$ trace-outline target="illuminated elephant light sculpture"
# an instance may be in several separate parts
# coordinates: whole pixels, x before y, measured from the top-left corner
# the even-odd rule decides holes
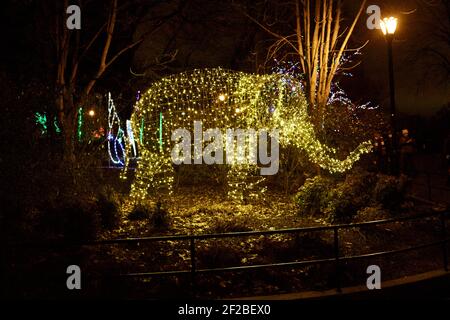
[[[278,141],[281,146],[291,145],[305,151],[310,161],[331,172],[344,172],[350,169],[360,156],[371,151],[371,143],[367,141],[362,143],[343,160],[336,159],[336,150],[321,143],[316,137],[313,126],[309,120],[306,101],[301,89],[301,85],[297,80],[280,74],[258,75],[215,68],[196,70],[163,78],[153,84],[137,103],[131,121],[135,137],[141,137],[137,141],[140,156],[137,165],[130,195],[133,200],[137,201],[147,199],[150,191],[159,192],[166,188],[170,193],[174,177],[174,170],[171,154],[174,143],[171,139],[172,132],[179,128],[192,128],[194,121],[201,121],[204,128],[243,128],[264,129],[271,133],[275,129],[279,132]],[[230,197],[241,202],[244,198],[256,196],[264,192],[264,188],[258,187],[263,177],[249,184],[247,178],[258,166],[250,163],[231,164],[227,177]],[[129,160],[128,156],[122,177],[126,176]],[[131,148],[127,145],[128,153]]]

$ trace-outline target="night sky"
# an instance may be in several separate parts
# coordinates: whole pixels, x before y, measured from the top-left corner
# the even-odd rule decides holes
[[[430,115],[449,102],[450,94],[450,80],[449,75],[436,57],[423,49],[428,46],[438,50],[447,57],[447,69],[450,56],[450,12],[445,10],[444,6],[437,6],[431,10],[424,7],[424,1],[408,0],[403,0],[385,1],[376,1],[385,12],[386,16],[395,15],[399,20],[393,47],[394,53],[394,67],[396,82],[396,95],[398,108],[402,113]],[[375,88],[380,90],[383,101],[387,102],[387,61],[386,44],[380,30],[366,30],[367,38],[370,42],[364,49],[362,68],[364,75]],[[447,32],[446,36],[447,42],[440,38],[436,30],[440,28],[445,28]]]
[[[449,16],[443,5],[427,7],[422,0],[371,1],[370,4],[380,5],[382,17],[393,15],[399,19],[394,45],[394,67],[396,83],[396,96],[398,109],[401,113],[410,114],[431,115],[449,102],[450,94],[449,74],[434,55],[423,51],[426,46],[439,49],[442,54],[450,58],[450,45],[436,35],[435,30],[440,27],[450,31]],[[147,61],[154,59],[169,47],[173,50],[178,50],[177,60],[179,65],[175,72],[191,67],[200,67],[221,66],[252,71],[257,58],[256,49],[250,45],[246,48],[244,41],[248,40],[249,34],[254,33],[252,41],[271,42],[270,36],[240,15],[232,6],[219,6],[213,1],[194,1],[186,10],[193,10],[191,17],[199,14],[209,23],[204,24],[194,21],[182,23],[176,19],[169,22],[160,33],[144,42],[136,52],[134,59],[135,64],[142,65]],[[382,106],[388,106],[388,82],[386,42],[380,30],[369,30],[366,26],[367,13],[359,21],[352,40],[355,48],[369,41],[356,59],[361,61],[360,65],[351,71],[353,77],[340,79],[344,87],[355,101],[367,102],[371,101]],[[175,38],[169,36],[173,29],[182,26]],[[347,4],[348,13],[354,13],[355,7]],[[238,51],[248,49],[249,55]]]
[[[185,2],[180,11],[162,24],[156,32],[152,32],[136,49],[120,58],[98,83],[97,88],[104,90],[124,90],[124,84],[131,87],[123,94],[131,98],[136,90],[148,87],[152,81],[163,75],[184,71],[188,69],[219,66],[250,72],[270,72],[270,66],[262,67],[263,58],[261,53],[274,39],[236,9],[236,2],[213,0],[191,0]],[[430,115],[449,103],[450,91],[448,66],[450,59],[449,31],[450,27],[448,6],[444,6],[444,1],[430,1],[438,5],[427,8],[425,0],[379,0],[368,3],[380,5],[383,16],[395,15],[399,20],[394,46],[394,61],[397,105],[400,113]],[[1,22],[4,30],[8,30],[5,36],[9,48],[2,51],[2,69],[17,77],[46,77],[51,84],[53,74],[45,71],[52,67],[53,54],[47,31],[43,26],[45,13],[37,1],[12,1],[7,1]],[[386,43],[380,30],[369,30],[366,26],[367,13],[362,15],[352,38],[352,46],[356,47],[368,41],[358,58],[362,63],[352,71],[353,78],[339,79],[353,100],[364,102],[371,101],[384,107],[388,105],[388,84]],[[147,12],[149,17],[167,14],[182,3],[178,1],[159,2]],[[152,69],[152,64],[159,57],[168,55],[177,52],[176,59],[163,70]],[[83,13],[84,28],[89,29],[96,23],[90,19],[99,20],[92,7]],[[130,36],[135,38],[152,27],[143,22]],[[250,14],[256,14],[259,2],[237,1],[246,4]],[[347,17],[352,17],[358,3],[347,1]],[[129,33],[114,35],[119,42],[130,37]],[[424,48],[436,49],[442,55],[439,59]],[[444,38],[440,37],[439,29],[444,29]],[[446,67],[438,63],[446,59]],[[251,10],[252,4],[257,9]]]

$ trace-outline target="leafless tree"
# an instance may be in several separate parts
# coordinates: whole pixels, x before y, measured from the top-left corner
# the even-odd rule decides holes
[[[268,48],[268,59],[278,58],[282,59],[294,56],[299,63],[300,71],[305,75],[306,89],[306,95],[310,105],[310,110],[316,120],[323,119],[325,109],[330,93],[333,80],[337,74],[355,66],[346,65],[344,56],[346,52],[359,50],[348,48],[350,38],[360,17],[365,9],[367,0],[359,1],[359,9],[349,24],[343,25],[343,0],[295,0],[289,4],[288,15],[293,15],[295,19],[294,26],[284,34],[277,31],[269,25],[254,18],[250,13],[246,15],[277,40]]]
[[[420,31],[418,36],[420,41],[413,44],[411,47],[409,56],[410,62],[424,64],[424,69],[425,73],[422,78],[427,81],[432,77],[435,83],[439,83],[447,85],[450,79],[450,2],[446,0],[417,0],[417,8],[421,10],[421,14],[417,21]]]
[[[69,5],[69,0],[64,0],[57,5],[55,18],[52,28],[52,33],[56,51],[56,105],[58,118],[62,127],[64,138],[64,158],[72,162],[75,158],[75,137],[78,106],[83,106],[87,101],[97,82],[114,63],[123,55],[140,44],[145,38],[149,36],[182,8],[183,1],[178,2],[179,6],[174,6],[176,9],[162,16],[152,16],[152,27],[140,35],[137,39],[133,39],[134,28],[146,18],[145,11],[154,6],[159,5],[159,1],[130,1],[121,3],[117,0],[110,0],[103,3],[86,0],[79,2],[83,15],[86,17],[84,8],[93,4],[98,6],[98,15],[91,16],[91,19],[101,19],[105,16],[103,22],[98,23],[97,31],[92,32],[92,22],[89,29],[82,26],[81,30],[69,30],[66,26],[66,9]],[[133,16],[130,12],[136,13],[136,7],[141,8],[138,16]],[[124,35],[132,39],[124,43]],[[114,45],[115,41],[121,45]],[[87,67],[81,68],[84,63]]]

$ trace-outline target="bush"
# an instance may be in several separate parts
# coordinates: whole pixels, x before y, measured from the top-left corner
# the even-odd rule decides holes
[[[406,184],[404,180],[396,177],[384,175],[379,175],[379,178],[373,190],[373,196],[375,200],[379,203],[385,208],[390,210],[394,210],[399,208],[404,199],[404,195]]]
[[[358,211],[356,216],[355,217],[355,222],[362,222],[380,220],[385,219],[389,217],[389,212],[381,207],[380,205],[376,206],[372,206],[363,208]]]
[[[321,213],[327,205],[328,195],[329,191],[334,187],[334,183],[331,179],[320,176],[314,176],[316,177],[307,179],[296,195],[294,200],[301,214],[313,215]]]
[[[371,197],[372,191],[376,182],[376,175],[365,172],[358,172],[356,173],[348,174],[345,179],[345,180],[337,184],[336,188],[329,192],[327,202],[327,206],[325,210],[328,215],[327,219],[333,223],[348,222],[357,214],[358,210],[370,204],[372,200]]]
[[[153,227],[159,229],[167,229],[170,225],[170,220],[169,216],[168,211],[162,208],[161,207],[161,203],[158,202],[155,208],[150,217],[150,222]]]
[[[66,215],[66,224],[64,229],[65,233],[65,238],[69,240],[78,241],[86,241],[90,240],[95,239],[99,231],[100,227],[100,218],[92,204],[73,203],[64,208]]]
[[[41,214],[38,228],[43,231],[47,238],[52,239],[63,239],[68,241],[83,242],[95,239],[100,230],[100,218],[94,203],[88,200],[79,200],[75,201],[71,200],[63,200],[61,203],[54,207],[50,206],[41,212]]]
[[[128,219],[131,220],[142,220],[150,218],[152,214],[153,209],[149,203],[144,202],[140,202],[135,205],[130,213],[129,212]]]
[[[356,207],[360,208],[369,205],[372,201],[372,191],[377,181],[377,177],[375,174],[364,171],[359,171],[348,174],[345,179],[345,180],[341,185],[343,190],[351,197],[352,201]]]
[[[118,226],[120,219],[119,201],[117,197],[114,193],[110,193],[106,194],[101,194],[97,201],[97,205],[99,212],[101,221],[101,225],[103,229],[112,229]]]
[[[357,171],[346,175],[345,180],[338,181],[323,177],[317,176],[312,179],[308,179],[300,189],[295,197],[295,201],[301,213],[310,214],[323,214],[325,219],[333,223],[350,222],[361,209],[367,207],[379,207],[394,212],[399,208],[403,201],[407,182],[406,178],[399,178],[380,174],[378,175],[362,171]]]
[[[327,220],[333,223],[349,222],[354,215],[356,215],[358,208],[357,204],[352,196],[352,190],[348,185],[343,184],[338,187],[330,192],[328,198],[328,204],[325,210],[327,216]]]
[[[149,223],[150,223],[151,227],[158,229],[167,229],[170,225],[170,219],[168,211],[163,208],[162,207],[160,202],[156,203],[156,205],[153,205],[147,202],[143,202],[136,204],[131,212],[128,217],[129,220],[144,220],[148,219]]]

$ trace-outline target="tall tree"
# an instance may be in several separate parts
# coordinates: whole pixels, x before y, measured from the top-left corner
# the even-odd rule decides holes
[[[258,21],[248,14],[248,17],[277,39],[268,49],[268,59],[290,57],[294,56],[299,63],[300,71],[305,75],[306,95],[310,106],[310,110],[316,120],[323,119],[325,109],[331,90],[333,80],[337,74],[353,66],[346,65],[345,52],[354,51],[358,49],[348,49],[349,41],[357,23],[366,6],[366,0],[360,1],[358,11],[349,24],[343,26],[342,22],[344,17],[342,0],[295,0],[293,4],[289,2],[288,16],[293,14],[295,20],[289,34],[286,35],[275,30],[266,23]]]
[[[114,63],[123,55],[140,44],[145,38],[154,32],[169,19],[175,15],[177,11],[182,9],[183,1],[172,1],[174,10],[161,16],[155,15],[148,18],[148,10],[162,3],[156,0],[137,0],[124,2],[119,5],[118,0],[112,0],[94,3],[87,0],[79,2],[83,16],[81,29],[69,30],[66,25],[68,0],[65,0],[57,4],[53,28],[53,33],[56,52],[56,105],[58,117],[61,124],[64,137],[64,156],[66,160],[74,161],[75,157],[75,137],[78,106],[83,106],[88,100],[89,96],[97,82]],[[143,19],[152,19],[152,27],[146,33],[141,33],[137,39],[133,39],[133,34],[139,23],[144,23]],[[86,24],[88,7],[91,6],[90,20]],[[100,21],[97,25],[95,30],[93,21]]]
[[[434,81],[438,84],[448,86],[450,77],[450,2],[446,0],[417,0],[417,7],[420,11],[421,15],[418,19],[418,24],[420,25],[419,34],[420,40],[411,45],[409,59],[409,63],[423,64],[424,76],[424,81]]]

